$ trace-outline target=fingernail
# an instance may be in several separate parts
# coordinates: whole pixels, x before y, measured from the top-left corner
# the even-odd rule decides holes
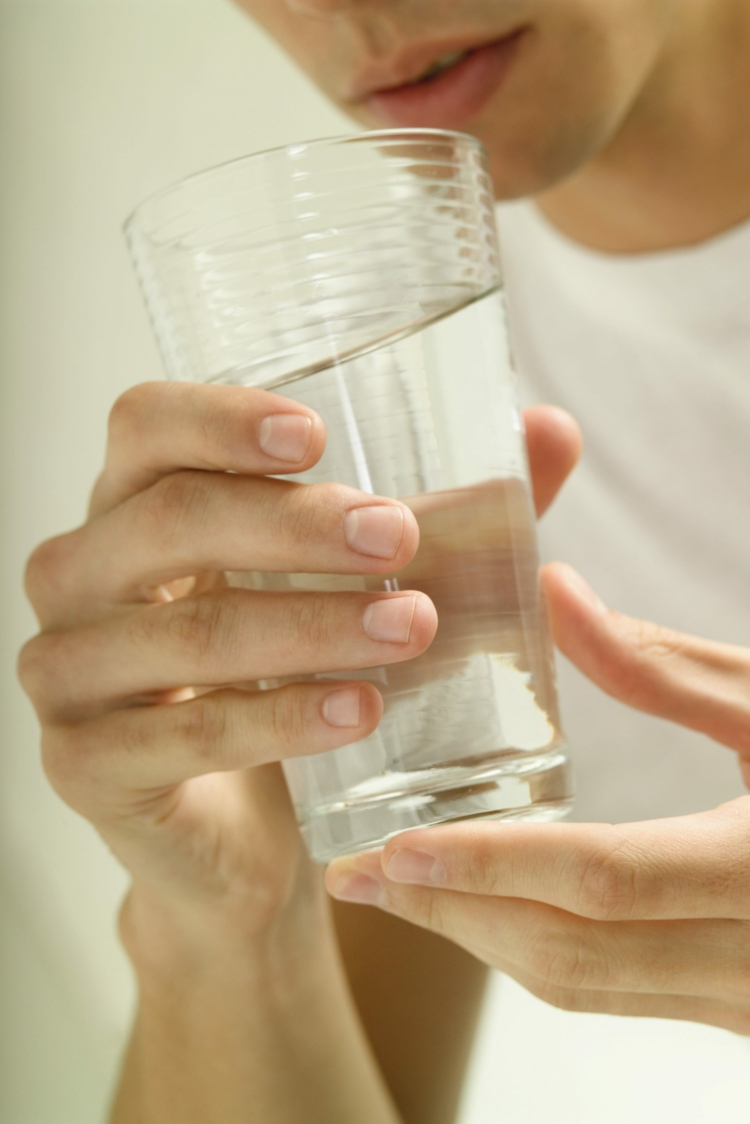
[[[365,904],[379,905],[385,902],[385,894],[381,885],[374,879],[367,875],[359,873],[353,873],[343,877],[335,883],[331,891],[332,896],[340,900]]]
[[[398,551],[403,533],[404,517],[401,508],[393,506],[371,506],[350,510],[344,518],[344,533],[347,541],[351,548],[360,553],[384,559],[393,559]]]
[[[594,590],[576,570],[565,564],[566,578],[567,583],[595,609],[598,611],[606,611],[606,605]]]
[[[389,856],[385,865],[385,872],[388,878],[396,882],[418,884],[443,884],[446,880],[446,871],[441,862],[433,856],[421,851],[406,849],[398,849]]]
[[[309,448],[312,436],[312,421],[309,417],[299,414],[277,414],[266,417],[262,422],[258,432],[258,438],[261,449],[272,458],[289,463],[298,463],[303,460]]]
[[[358,727],[360,723],[360,687],[354,687],[337,690],[329,694],[324,700],[322,710],[324,718],[332,727]]]
[[[385,598],[372,602],[364,612],[362,620],[363,629],[372,640],[385,642],[406,644],[409,640],[412,622],[416,605],[416,598],[412,596]]]

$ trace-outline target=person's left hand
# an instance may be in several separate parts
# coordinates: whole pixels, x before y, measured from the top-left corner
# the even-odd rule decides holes
[[[327,871],[327,886],[334,897],[369,903],[446,936],[555,1006],[570,1010],[687,1019],[750,1034],[750,800],[750,795],[698,815],[625,825],[462,822],[400,834],[382,850],[338,860]],[[750,787],[750,650],[696,639],[608,611],[581,578],[568,567],[555,563],[544,571],[552,625],[558,647],[606,692],[634,707],[702,732],[737,751],[745,780]]]

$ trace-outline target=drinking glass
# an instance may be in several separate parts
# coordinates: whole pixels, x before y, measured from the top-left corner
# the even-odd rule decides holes
[[[317,410],[327,424],[327,449],[316,467],[293,478],[305,483],[335,481],[407,503],[420,523],[420,546],[412,563],[387,577],[235,572],[228,581],[253,590],[422,590],[434,601],[439,617],[437,636],[423,656],[355,674],[375,684],[384,698],[384,715],[375,733],[344,748],[283,763],[286,778],[307,848],[317,862],[379,845],[397,831],[459,818],[556,820],[571,807],[571,774],[558,716],[553,658],[538,577],[539,562],[523,430],[509,350],[491,182],[484,149],[473,137],[439,130],[394,130],[297,144],[244,158],[188,178],[145,201],[126,223],[126,234],[168,374],[173,379],[269,388]],[[352,679],[352,673],[334,667],[310,680]],[[271,690],[288,680],[265,680],[256,687]]]

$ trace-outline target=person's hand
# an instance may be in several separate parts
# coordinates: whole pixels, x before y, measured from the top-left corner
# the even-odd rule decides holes
[[[129,390],[113,408],[105,469],[94,490],[89,518],[84,527],[43,544],[28,563],[27,588],[42,628],[21,654],[20,675],[42,721],[44,766],[53,785],[67,803],[92,821],[132,875],[134,887],[123,915],[123,934],[147,956],[178,924],[198,942],[226,927],[244,940],[287,928],[296,942],[312,939],[326,902],[320,882],[304,853],[277,761],[321,752],[364,738],[379,724],[383,702],[374,685],[364,682],[298,682],[263,692],[252,687],[258,680],[386,664],[411,658],[428,647],[436,627],[435,609],[425,594],[270,592],[226,587],[223,571],[282,571],[380,575],[403,569],[418,548],[418,525],[408,505],[338,485],[305,486],[265,476],[306,470],[320,458],[325,442],[323,422],[311,410],[281,396],[244,388],[152,383]],[[539,508],[547,505],[578,457],[579,437],[573,421],[556,409],[540,409],[529,414],[529,447]],[[414,616],[405,642],[382,640],[388,611],[403,619],[405,597]]]
[[[750,976],[747,969],[750,940],[750,797],[743,797],[712,811],[686,817],[624,825],[463,822],[405,833],[393,838],[383,850],[337,861],[328,868],[327,884],[334,897],[370,903],[450,938],[487,963],[511,975],[535,995],[568,1010],[687,1019],[750,1034]],[[560,649],[601,688],[628,705],[702,732],[737,752],[746,782],[750,784],[750,650],[693,638],[607,610],[586,583],[566,565],[547,566],[545,581],[554,636]]]
[[[311,901],[312,880],[280,772],[260,766],[300,754],[316,754],[364,737],[377,726],[383,708],[379,692],[367,682],[293,683],[268,692],[252,688],[256,680],[393,662],[419,654],[433,638],[436,614],[428,598],[416,593],[410,638],[402,644],[369,638],[362,619],[403,605],[404,594],[273,593],[226,587],[222,572],[263,570],[378,574],[403,567],[419,543],[416,522],[406,505],[336,485],[307,487],[264,476],[307,469],[319,459],[325,444],[324,424],[311,410],[279,396],[243,388],[156,383],[139,386],[122,396],[112,412],[106,466],[95,488],[87,524],[38,548],[29,563],[26,587],[43,629],[21,654],[20,675],[42,721],[44,766],[55,789],[70,805],[92,821],[135,879],[125,918],[159,897],[196,922],[200,914],[216,930],[231,912],[246,937],[259,934],[299,900]]]

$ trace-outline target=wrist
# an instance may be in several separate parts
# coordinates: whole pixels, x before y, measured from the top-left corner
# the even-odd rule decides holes
[[[243,906],[227,907],[225,903],[188,900],[164,896],[147,886],[134,884],[122,908],[119,926],[121,939],[138,979],[142,999],[182,989],[188,980],[197,988],[212,987],[221,992],[254,992],[257,999],[284,1008],[294,993],[293,1004],[298,1004],[298,991],[309,989],[310,981],[319,977],[324,965],[327,973],[337,961],[335,933],[330,915],[329,903],[319,877],[303,903],[278,913],[263,927],[249,923]]]
[[[251,936],[220,910],[211,925],[205,913],[153,897],[149,891],[135,886],[122,913],[123,938],[138,975],[140,990],[139,1013],[112,1124],[178,1124],[187,1119],[243,1124],[251,1120],[304,1122],[311,1124],[396,1124],[398,1118],[355,1012],[325,899],[321,898],[322,915],[316,924],[290,924],[288,918]]]

